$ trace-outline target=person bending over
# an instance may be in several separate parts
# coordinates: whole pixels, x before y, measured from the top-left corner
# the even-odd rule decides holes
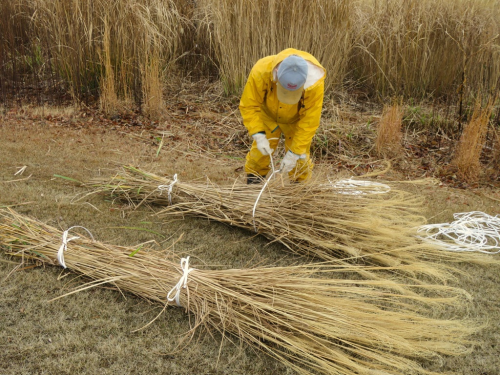
[[[324,94],[324,83],[326,71],[317,60],[309,53],[295,49],[289,48],[276,55],[267,56],[259,60],[253,67],[250,73],[241,98],[239,107],[245,127],[253,138],[252,146],[246,157],[245,169],[248,184],[260,182],[268,173],[270,169],[270,157],[276,149],[282,133],[285,139],[285,155],[280,165],[280,172],[288,175],[292,181],[302,182],[310,178],[312,173],[313,164],[310,158],[310,148],[312,139],[320,123],[321,113]]]

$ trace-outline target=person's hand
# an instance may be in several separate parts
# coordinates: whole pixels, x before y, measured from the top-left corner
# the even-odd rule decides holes
[[[264,133],[257,133],[252,136],[256,142],[257,143],[256,145],[259,151],[264,155],[271,155],[273,151],[270,147],[269,141]]]
[[[295,168],[297,162],[300,157],[300,156],[290,151],[288,151],[283,159],[281,163],[280,168],[281,173],[286,174],[288,173]]]

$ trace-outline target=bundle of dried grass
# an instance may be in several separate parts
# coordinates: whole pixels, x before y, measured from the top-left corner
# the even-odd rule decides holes
[[[479,326],[463,320],[451,320],[433,315],[444,306],[457,314],[467,300],[465,292],[445,286],[403,286],[389,280],[369,281],[356,279],[359,266],[344,267],[329,265],[304,265],[290,267],[216,270],[192,269],[188,272],[184,290],[181,286],[180,304],[195,317],[193,327],[214,328],[223,334],[230,333],[304,374],[312,370],[322,374],[434,374],[421,367],[418,361],[422,359],[435,359],[441,355],[464,355],[470,343],[468,338]],[[166,296],[182,275],[176,255],[171,252],[163,252],[102,244],[82,237],[69,243],[65,255],[65,262],[68,268],[94,280],[80,290],[105,283],[113,285],[122,292],[130,292],[167,306]],[[7,210],[0,210],[0,249],[5,253],[47,264],[57,264],[56,258],[63,233],[49,226]],[[414,295],[397,293],[401,289],[414,289]]]
[[[437,254],[436,247],[416,239],[416,228],[427,222],[420,214],[422,204],[421,199],[406,192],[393,189],[388,194],[374,194],[371,186],[357,186],[354,191],[331,182],[326,184],[319,181],[320,176],[306,183],[284,185],[280,178],[272,179],[262,191],[262,185],[250,186],[236,183],[232,186],[218,186],[208,181],[196,183],[186,183],[181,180],[162,177],[133,167],[126,167],[111,179],[97,179],[88,184],[95,188],[94,192],[111,193],[120,199],[127,199],[139,206],[143,204],[167,206],[156,214],[162,217],[181,214],[198,216],[252,230],[274,241],[280,242],[292,251],[330,261],[342,259],[387,266],[410,265],[415,273],[442,277],[445,273],[443,265],[433,264],[425,260]],[[440,253],[439,257],[451,257]]]

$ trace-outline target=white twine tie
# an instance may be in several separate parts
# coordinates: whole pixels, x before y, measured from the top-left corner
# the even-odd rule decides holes
[[[172,183],[171,183],[168,185],[159,185],[157,189],[160,190],[160,195],[165,190],[167,190],[168,194],[168,196],[169,204],[172,205],[172,202],[171,195],[174,184],[177,183],[178,179],[177,178],[177,174],[174,174]]]
[[[252,214],[253,218],[253,225],[255,233],[257,233],[258,232],[256,227],[255,220],[255,214],[257,206],[258,203],[263,192],[267,186],[269,182],[273,177],[275,173],[279,173],[282,169],[276,170],[275,171],[272,155],[270,155],[270,163],[272,168],[272,172],[270,176],[267,179],[259,193],[254,205],[253,208]]]
[[[387,193],[391,190],[390,186],[378,182],[362,180],[354,180],[351,178],[342,180],[332,183],[330,180],[330,185],[322,185],[327,186],[337,190],[339,194],[350,195],[382,194]],[[369,188],[360,190],[359,187]]]
[[[82,226],[73,226],[63,232],[62,241],[62,243],[58,251],[57,255],[57,259],[59,263],[63,268],[67,268],[65,264],[64,257],[64,252],[65,250],[66,252],[68,243],[73,240],[79,239],[81,237],[76,236],[68,238],[68,235],[69,231],[75,228],[81,228],[85,230],[89,234],[93,241],[94,241],[94,237],[93,236],[89,230]]]
[[[500,215],[492,216],[479,211],[473,211],[466,213],[454,213],[455,222],[450,223],[432,224],[424,225],[418,228],[418,233],[424,233],[425,236],[418,237],[429,242],[436,243],[450,251],[461,252],[479,252],[489,254],[495,254],[500,253]]]
[[[183,273],[178,283],[171,289],[167,295],[167,300],[170,302],[176,301],[177,306],[182,307],[180,303],[180,296],[181,288],[187,289],[188,275],[191,271],[195,270],[195,268],[189,268],[189,256],[186,258],[182,258],[180,262],[181,269]],[[175,292],[175,295],[172,299],[171,295]]]

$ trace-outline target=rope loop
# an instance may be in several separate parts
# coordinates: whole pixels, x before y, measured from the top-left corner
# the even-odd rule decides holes
[[[253,225],[255,233],[259,233],[258,232],[255,221],[255,214],[258,203],[265,189],[270,181],[274,176],[276,173],[280,173],[282,169],[276,170],[275,169],[272,156],[273,155],[269,155],[270,157],[270,164],[272,169],[272,173],[271,174],[266,180],[256,199],[255,204],[254,204],[252,213]]]
[[[172,205],[171,192],[172,194],[173,187],[178,180],[177,178],[177,174],[174,174],[173,179],[173,181],[168,185],[160,185],[156,188],[159,190],[160,190],[160,196],[164,190],[167,190],[168,194],[168,196],[169,204]]]
[[[65,250],[66,252],[68,243],[73,240],[79,239],[81,237],[75,236],[68,238],[69,231],[75,228],[81,228],[83,229],[89,234],[93,241],[94,241],[94,237],[93,236],[89,230],[82,226],[73,226],[63,232],[62,241],[62,243],[58,251],[57,255],[57,259],[59,263],[63,268],[67,268],[64,258],[64,252]]]
[[[188,276],[191,271],[195,270],[195,268],[189,268],[189,256],[186,258],[182,258],[180,262],[180,266],[183,274],[176,285],[171,289],[167,295],[167,300],[170,302],[176,301],[177,306],[182,307],[180,303],[180,293],[182,288],[187,289]],[[175,292],[174,298],[170,296]]]

